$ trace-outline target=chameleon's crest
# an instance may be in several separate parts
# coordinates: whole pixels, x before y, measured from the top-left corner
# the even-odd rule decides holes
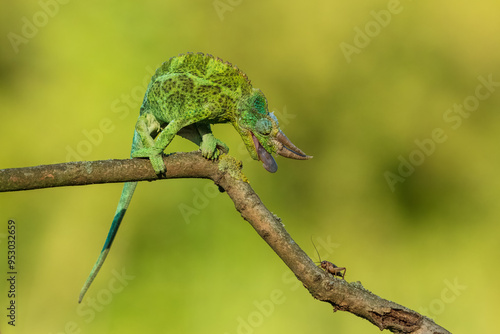
[[[157,77],[166,74],[164,73],[175,74],[188,73],[196,77],[203,78],[217,85],[228,85],[228,83],[251,86],[251,82],[245,73],[244,73],[237,67],[228,62],[224,62],[221,58],[215,57],[209,54],[197,53],[186,53],[171,58],[159,67],[152,78],[152,82],[156,80]]]

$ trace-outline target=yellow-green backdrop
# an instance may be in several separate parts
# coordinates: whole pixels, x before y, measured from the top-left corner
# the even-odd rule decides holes
[[[0,17],[0,169],[81,160],[127,158],[133,130],[146,85],[157,66],[172,56],[189,51],[210,53],[239,66],[266,95],[287,136],[314,159],[306,162],[278,158],[279,172],[270,175],[241,148],[241,140],[230,125],[215,125],[214,131],[244,163],[244,171],[268,208],[281,218],[294,239],[313,257],[311,235],[316,239],[323,258],[347,268],[347,281],[360,281],[367,289],[425,314],[454,333],[492,332],[497,327],[499,262],[500,180],[500,65],[498,1],[465,2],[399,1],[259,1],[237,0],[124,2],[120,1],[43,0],[3,3]],[[331,306],[315,301],[290,275],[287,268],[237,213],[229,199],[206,180],[172,180],[140,184],[107,261],[81,306],[77,305],[77,296],[103,244],[121,191],[120,183],[0,194],[0,329],[2,333],[302,333],[378,333],[376,326],[345,312],[332,313]],[[7,236],[9,218],[16,223],[16,327],[9,325],[5,312],[12,299],[8,297]],[[179,137],[167,151],[193,150],[197,147]]]

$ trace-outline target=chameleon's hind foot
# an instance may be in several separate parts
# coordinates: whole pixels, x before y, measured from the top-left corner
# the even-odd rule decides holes
[[[165,174],[166,172],[166,168],[164,163],[163,158],[162,152],[157,153],[157,150],[154,150],[150,148],[145,148],[135,151],[130,155],[134,158],[138,157],[139,158],[149,158],[151,163],[154,170],[157,175]]]
[[[159,154],[161,155],[151,156],[150,159],[151,163],[155,172],[157,175],[161,175],[166,173],[166,168],[163,159],[163,155]]]

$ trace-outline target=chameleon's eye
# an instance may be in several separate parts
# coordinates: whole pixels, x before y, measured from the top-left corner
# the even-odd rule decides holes
[[[257,121],[255,126],[257,131],[262,134],[265,135],[271,134],[270,133],[272,129],[272,124],[270,120],[263,118]]]

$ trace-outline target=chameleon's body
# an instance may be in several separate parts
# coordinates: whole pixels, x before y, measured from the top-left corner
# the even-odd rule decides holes
[[[278,168],[271,154],[277,153],[286,157],[303,160],[311,158],[291,143],[281,131],[274,115],[268,112],[266,99],[261,91],[252,87],[248,77],[236,67],[210,55],[188,53],[171,58],[160,67],[153,76],[147,89],[135,130],[131,153],[131,157],[145,157],[149,158],[156,173],[161,174],[166,172],[162,156],[164,150],[175,136],[179,135],[199,145],[203,156],[208,159],[217,159],[221,153],[229,151],[227,145],[213,136],[209,125],[219,123],[231,123],[240,134],[252,158],[256,160],[261,160],[266,170],[274,173]],[[109,233],[101,253],[84,286],[80,295],[80,302],[104,262],[138,182],[126,182]]]

